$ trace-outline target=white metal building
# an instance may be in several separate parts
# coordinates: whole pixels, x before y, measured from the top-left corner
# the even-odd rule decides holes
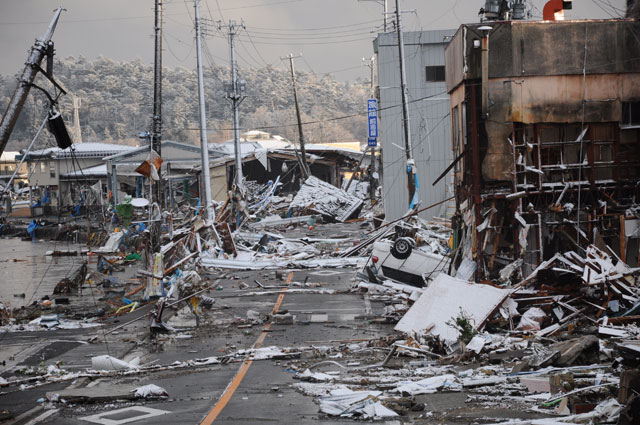
[[[450,133],[450,114],[449,97],[446,90],[444,69],[445,61],[444,49],[455,30],[404,32],[405,57],[412,145],[419,176],[419,189],[420,209],[453,196],[452,178],[448,175],[435,186],[431,185],[453,160],[453,154]],[[379,145],[382,150],[382,180],[384,208],[387,220],[397,219],[406,214],[409,205],[402,119],[399,55],[396,33],[379,34],[374,44],[378,67],[380,134]],[[425,218],[447,215],[454,212],[448,208],[452,203],[447,203],[420,214]]]

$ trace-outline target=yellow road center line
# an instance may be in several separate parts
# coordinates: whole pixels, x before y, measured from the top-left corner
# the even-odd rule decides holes
[[[218,401],[201,423],[200,425],[211,425],[226,406],[237,389],[243,380],[253,361],[252,359],[246,359],[242,364],[234,377]],[[253,346],[253,348],[260,348],[262,345],[266,337],[271,326],[271,321],[263,329]],[[277,299],[271,314],[276,314],[278,311],[283,301],[285,295],[286,287],[282,289],[282,290]],[[292,281],[293,274],[291,271],[287,277],[286,283],[288,284]]]

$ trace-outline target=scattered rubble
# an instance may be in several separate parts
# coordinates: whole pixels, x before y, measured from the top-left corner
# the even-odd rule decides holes
[[[229,221],[233,214],[212,223],[203,220],[199,209],[184,205],[161,218],[164,227],[156,252],[151,247],[151,231],[142,221],[96,235],[88,244],[91,251],[72,275],[59,283],[50,298],[31,305],[20,316],[7,305],[0,306],[1,328],[7,332],[101,327],[88,343],[97,344],[137,323],[149,323],[150,346],[190,341],[215,322],[217,331],[233,329],[237,335],[263,334],[322,323],[328,330],[335,324],[321,308],[311,311],[275,310],[270,314],[252,308],[224,321],[217,316],[229,306],[216,292],[225,289],[219,282],[224,278],[232,287],[234,300],[279,296],[283,294],[313,296],[361,295],[380,309],[352,315],[355,320],[387,330],[385,336],[353,340],[338,340],[293,346],[225,346],[224,352],[159,364],[151,351],[128,357],[109,354],[91,356],[91,367],[81,370],[58,367],[23,369],[21,376],[3,376],[0,385],[30,389],[56,382],[150,376],[164,371],[192,371],[238,363],[268,361],[283,366],[294,389],[316,401],[320,417],[367,420],[400,418],[447,421],[446,413],[429,411],[424,398],[440,394],[463,395],[462,405],[516,410],[530,414],[531,419],[503,420],[488,413],[481,422],[514,424],[586,423],[600,421],[638,423],[638,365],[640,361],[640,290],[637,285],[640,268],[629,267],[601,246],[554,254],[525,277],[523,260],[514,261],[502,268],[494,280],[475,281],[475,263],[457,243],[447,220],[428,222],[411,213],[396,222],[378,221],[359,197],[309,178],[295,197],[278,196],[278,182],[252,187],[245,219]],[[358,267],[352,289],[336,290],[321,282],[297,281],[286,270],[327,272]],[[133,388],[121,386],[114,393],[123,400],[143,400],[170,396],[162,387],[151,383]],[[105,401],[99,388],[92,395],[74,390],[47,393],[48,403]],[[348,221],[358,217],[349,233],[334,237],[313,233],[317,226]],[[101,307],[73,314],[73,299],[87,296],[100,298]],[[235,275],[244,270],[271,276],[267,284],[262,277],[243,279]],[[123,320],[119,325],[108,325],[110,319]],[[272,392],[281,393],[281,383]]]

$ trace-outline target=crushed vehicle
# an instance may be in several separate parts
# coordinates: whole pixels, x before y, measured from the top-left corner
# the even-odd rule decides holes
[[[445,226],[427,223],[419,219],[414,219],[415,224],[403,222],[395,226],[393,233],[384,238],[374,242],[369,262],[365,267],[365,271],[370,280],[374,282],[385,279],[390,279],[420,288],[425,286],[430,281],[440,272],[448,272],[450,263],[448,240],[450,232]]]

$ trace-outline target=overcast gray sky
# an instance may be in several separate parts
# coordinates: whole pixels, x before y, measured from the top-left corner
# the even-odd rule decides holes
[[[212,21],[244,20],[247,30],[240,34],[238,46],[238,61],[243,66],[283,65],[279,58],[290,53],[303,53],[305,59],[297,62],[299,69],[323,73],[330,72],[341,80],[366,77],[368,70],[361,65],[362,58],[371,56],[373,35],[382,28],[383,16],[382,0],[201,0],[201,16]],[[139,59],[151,65],[153,59],[153,0],[0,0],[0,74],[15,74],[22,69],[27,53],[35,38],[43,33],[52,16],[53,9],[59,4],[66,7],[54,36],[57,54],[61,57],[81,55],[91,60],[101,55],[117,60]],[[478,9],[484,5],[484,0],[401,0],[401,10],[414,11],[404,14],[403,22],[407,31],[456,28],[462,23],[478,22]],[[164,0],[164,66],[195,68],[193,17],[193,0]],[[625,0],[574,0],[574,9],[567,12],[567,19],[621,17],[624,13]],[[229,55],[226,37],[210,24],[206,41],[208,61],[227,65]],[[545,0],[528,0],[534,19],[540,19]],[[389,11],[395,10],[395,0],[389,0]]]

